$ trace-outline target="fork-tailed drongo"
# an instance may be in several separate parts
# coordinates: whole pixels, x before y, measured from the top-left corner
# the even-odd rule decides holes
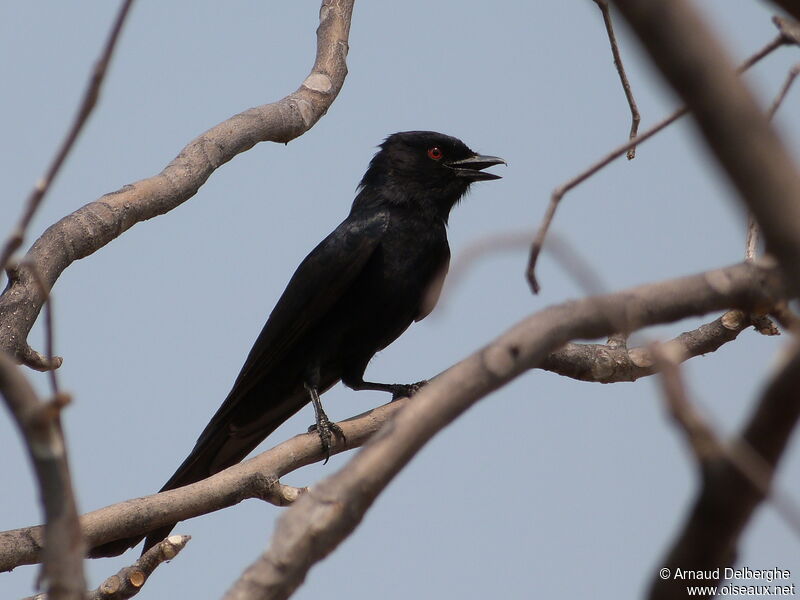
[[[347,218],[302,261],[255,342],[226,399],[201,434],[192,451],[161,491],[189,485],[239,462],[281,424],[311,401],[315,408],[317,431],[326,456],[330,453],[332,434],[341,434],[337,426],[328,421],[318,397],[340,380],[354,390],[382,390],[397,396],[412,394],[419,384],[384,384],[364,381],[363,374],[372,357],[400,336],[413,323],[428,315],[438,300],[450,257],[446,228],[450,211],[474,182],[500,178],[481,169],[505,162],[498,157],[478,155],[458,139],[435,132],[413,131],[389,135],[372,159]],[[137,543],[140,537],[121,540],[94,549],[92,555],[114,554]],[[148,533],[144,550],[164,539],[175,525]]]

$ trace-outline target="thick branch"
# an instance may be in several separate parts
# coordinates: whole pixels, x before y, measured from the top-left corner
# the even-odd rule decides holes
[[[750,93],[735,75],[731,63],[712,33],[689,3],[685,0],[662,2],[655,0],[616,0],[617,4],[666,78],[689,106],[709,147],[718,159],[763,231],[768,251],[776,256],[794,294],[800,290],[800,174],[784,146]],[[732,564],[740,534],[764,495],[730,462],[722,457],[713,465],[706,465],[701,493],[675,546],[663,566],[669,568],[711,569]],[[795,392],[800,381],[800,354],[795,357],[773,383],[763,399],[756,414],[741,437],[750,450],[773,470],[800,415],[800,403]],[[686,581],[658,578],[651,589],[650,598],[674,598],[685,593]]]
[[[288,142],[306,132],[324,115],[340,91],[347,72],[345,61],[348,49],[348,39],[353,0],[324,0],[320,13],[320,23],[317,33],[317,55],[313,69],[298,90],[277,102],[250,109],[217,125],[191,142],[157,175],[124,187],[85,206],[48,228],[30,249],[24,262],[35,263],[49,289],[72,262],[90,255],[137,223],[168,212],[193,196],[218,167],[262,141]],[[28,347],[26,338],[45,300],[23,265],[12,277],[0,301],[0,346],[21,362],[40,369],[48,368],[48,362]]]
[[[80,520],[89,548],[118,539],[141,534],[164,525],[191,518],[235,505],[246,499],[257,498],[279,506],[285,506],[293,502],[304,490],[281,484],[279,478],[292,471],[325,458],[319,443],[319,436],[314,433],[296,436],[263,453],[200,482],[171,491],[118,503],[83,515]],[[0,533],[0,572],[10,570],[18,566],[38,563],[41,559],[42,527],[27,527]],[[398,400],[369,412],[339,423],[348,441],[344,446],[337,437],[333,454],[363,445],[406,401]]]
[[[732,306],[746,310],[774,303],[781,290],[774,271],[755,268],[745,264],[700,275],[640,287],[619,293],[585,299],[545,309],[523,321],[488,346],[452,367],[425,386],[387,426],[381,429],[343,469],[314,486],[280,517],[270,547],[243,574],[226,595],[226,599],[287,598],[302,582],[311,566],[331,552],[358,524],[376,496],[430,438],[478,400],[528,369],[538,366],[549,352],[575,338],[591,339],[615,333],[622,324],[627,332],[658,322],[670,321]]]
[[[73,493],[59,416],[61,406],[57,401],[47,404],[41,402],[20,370],[4,352],[0,351],[0,390],[21,432],[34,468],[45,516],[44,533],[40,532],[36,544],[36,550],[43,564],[41,580],[51,599],[82,599],[86,588],[83,570],[84,544]]]
[[[796,0],[772,0],[774,4],[779,6],[788,13],[792,15],[796,20],[800,21],[800,4],[797,3]]]
[[[755,510],[765,497],[764,490],[757,487],[730,461],[722,458],[704,466],[702,486],[683,528],[665,560],[658,566],[669,568],[673,574],[676,568],[702,570],[711,570],[733,564],[736,557],[736,548],[740,535]],[[741,436],[743,447],[731,448],[733,452],[747,452],[749,458],[757,458],[763,465],[762,471],[766,471],[768,485],[800,416],[800,400],[796,391],[800,388],[800,352],[795,351],[791,359],[765,391],[753,415],[745,427]],[[654,578],[649,596],[651,600],[666,600],[684,596],[687,583],[691,585],[692,581]],[[704,582],[700,585],[713,585],[713,582]]]

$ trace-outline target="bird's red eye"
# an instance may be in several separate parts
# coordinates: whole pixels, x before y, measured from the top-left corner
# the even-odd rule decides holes
[[[432,147],[428,149],[427,153],[429,157],[434,160],[439,160],[442,158],[443,154],[442,150],[438,147]]]

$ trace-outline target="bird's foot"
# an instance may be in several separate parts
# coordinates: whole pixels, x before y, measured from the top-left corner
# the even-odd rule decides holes
[[[391,384],[390,389],[392,396],[392,401],[407,397],[411,397],[429,382],[426,379],[418,382],[410,384]]]
[[[341,438],[342,442],[346,444],[347,440],[342,428],[336,423],[330,421],[325,413],[318,416],[317,423],[308,428],[308,433],[317,432],[325,458],[323,464],[327,463],[330,457],[333,448],[332,441],[334,435]]]

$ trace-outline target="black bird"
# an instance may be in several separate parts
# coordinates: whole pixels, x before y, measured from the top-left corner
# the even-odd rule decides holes
[[[500,178],[481,169],[506,162],[496,157],[478,155],[458,139],[435,132],[415,131],[390,134],[372,159],[347,218],[302,261],[265,324],[227,398],[201,434],[192,451],[161,491],[192,484],[239,462],[280,425],[311,401],[315,410],[317,431],[327,457],[331,450],[331,435],[342,431],[326,417],[318,396],[340,381],[354,390],[379,390],[392,393],[395,398],[412,394],[421,384],[386,384],[363,381],[363,374],[372,357],[399,337],[412,323],[426,317],[437,302],[448,267],[450,254],[446,230],[450,211],[475,181]],[[93,549],[93,556],[113,555],[139,542],[140,537],[113,542]],[[175,524],[148,533],[144,552],[167,536]]]

